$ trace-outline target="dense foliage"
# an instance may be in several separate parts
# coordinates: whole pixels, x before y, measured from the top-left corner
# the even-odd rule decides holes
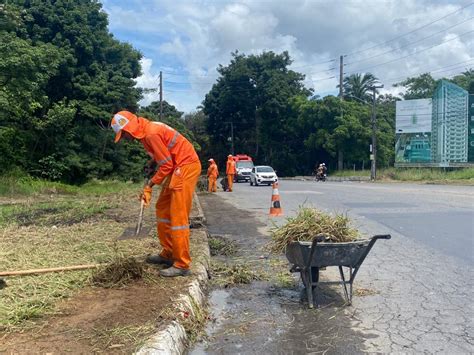
[[[140,53],[127,44],[117,41],[108,31],[108,18],[97,1],[66,1],[14,0],[0,6],[0,78],[2,89],[0,93],[0,165],[4,171],[17,167],[31,174],[52,179],[59,179],[77,183],[92,177],[104,177],[112,174],[127,175],[137,161],[134,145],[113,146],[111,132],[107,128],[112,113],[123,108],[135,110],[142,91],[135,87],[134,79],[140,74]]]
[[[160,120],[160,105],[158,101],[140,108],[143,90],[137,87],[134,79],[141,74],[141,54],[130,45],[119,41],[108,31],[108,19],[97,0],[10,0],[0,8],[0,174],[13,171],[65,182],[80,183],[92,178],[114,177],[139,179],[142,164],[147,157],[138,142],[113,144],[113,134],[109,127],[109,120],[114,112],[125,108],[153,120]],[[370,73],[353,74],[343,79],[344,100],[331,96],[320,98],[304,85],[304,75],[289,69],[291,58],[287,52],[246,55],[234,52],[229,64],[218,67],[219,77],[206,96],[199,110],[185,115],[167,101],[163,102],[163,121],[176,128],[193,142],[203,162],[212,156],[222,167],[227,155],[232,152],[250,154],[259,164],[272,164],[281,175],[309,174],[317,163],[324,162],[334,170],[336,166],[368,168],[372,110],[370,87],[378,80]],[[393,165],[395,102],[398,97],[377,95],[377,112],[378,164],[382,167]],[[405,90],[399,96],[405,99],[430,97],[438,82],[428,72],[419,76],[408,78],[397,85]],[[474,70],[469,69],[449,80],[474,93]]]
[[[207,115],[205,123],[211,144],[209,148],[203,151],[223,161],[226,155],[231,152],[231,123],[233,127],[235,153],[246,153],[252,155],[258,163],[272,164],[282,175],[309,174],[317,163],[325,162],[335,168],[337,160],[349,167],[357,163],[357,168],[368,167],[369,149],[371,138],[371,109],[369,87],[377,80],[372,74],[352,75],[344,80],[344,92],[348,99],[343,101],[333,96],[322,98],[313,97],[312,92],[303,86],[304,76],[287,68],[292,63],[288,53],[276,54],[272,52],[267,52],[260,55],[247,56],[235,53],[230,64],[225,67],[221,66],[218,70],[221,75],[203,102],[203,113]],[[379,161],[381,166],[387,166],[393,162],[394,128],[394,98],[379,96],[378,101],[378,117]]]

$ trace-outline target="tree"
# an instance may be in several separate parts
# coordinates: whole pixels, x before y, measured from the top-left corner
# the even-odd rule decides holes
[[[378,79],[374,75],[370,73],[361,74],[357,73],[344,78],[343,85],[344,96],[349,100],[354,97],[361,100],[370,101],[371,97],[370,93],[371,89],[376,83]]]
[[[370,140],[371,132],[370,127],[370,107],[355,101],[343,101],[333,96],[328,96],[319,100],[309,100],[302,98],[293,101],[293,106],[297,113],[300,134],[305,137],[304,142],[305,148],[313,158],[313,161],[304,160],[308,161],[309,166],[314,166],[314,164],[324,162],[333,162],[337,160],[338,156],[343,156],[348,162],[359,162],[368,159],[368,147]]]
[[[189,113],[184,116],[184,123],[187,129],[192,133],[195,138],[195,142],[200,148],[199,155],[202,163],[206,163],[208,159],[212,157],[211,138],[207,132],[207,117],[202,110],[200,110],[193,112]]]
[[[193,132],[186,127],[184,119],[182,118],[183,112],[178,111],[176,107],[163,100],[163,117],[162,121],[177,130],[193,143],[196,150],[199,151],[201,147],[197,143],[195,138]],[[156,121],[161,121],[160,116],[160,101],[154,101],[149,105],[145,107],[140,108],[138,113],[143,116],[149,119]]]
[[[51,44],[40,43],[35,45],[28,39],[22,38],[17,34],[24,26],[24,19],[21,15],[21,9],[15,5],[0,5],[0,59],[0,110],[0,165],[3,171],[8,171],[16,166],[24,169],[29,167],[29,143],[34,137],[33,132],[36,127],[34,113],[48,105],[48,99],[44,92],[45,87],[49,79],[57,72],[60,60],[60,51]]]
[[[15,134],[18,151],[28,151],[24,156],[16,154],[10,165],[22,167],[31,173],[42,176],[53,162],[60,161],[56,166],[58,173],[53,175],[69,182],[80,182],[92,177],[101,177],[120,172],[129,177],[135,173],[125,158],[129,145],[113,145],[111,131],[107,128],[112,114],[121,109],[137,110],[142,90],[135,87],[134,79],[140,74],[140,53],[127,44],[118,41],[109,33],[107,16],[102,10],[98,1],[47,1],[13,0],[0,7],[0,52],[2,59],[0,66],[0,80],[3,84],[0,96],[0,127],[8,125],[8,131],[0,130],[0,136],[7,138]],[[0,142],[0,154],[5,145]]]
[[[399,87],[406,87],[406,93],[400,93],[403,99],[407,100],[410,99],[415,99],[430,98],[432,97],[438,81],[433,78],[430,73],[425,73],[415,77],[410,77],[405,80],[395,84],[392,86]]]
[[[207,118],[207,130],[211,138],[213,149],[212,153],[215,158],[223,160],[230,151],[231,126],[234,131],[235,154],[240,152],[250,154],[258,161],[271,164],[281,172],[287,172],[293,164],[292,152],[295,148],[283,143],[287,142],[291,128],[291,118],[288,114],[290,98],[298,95],[309,96],[312,92],[303,86],[304,75],[293,71],[286,68],[291,64],[291,60],[287,52],[276,54],[272,52],[265,52],[259,55],[246,56],[236,52],[232,54],[232,60],[228,66],[219,66],[218,71],[221,75],[203,101],[203,111]]]
[[[469,94],[474,94],[474,69],[468,69],[462,73],[455,76],[451,79],[449,80],[451,81],[457,85],[458,85],[463,88],[469,92]]]

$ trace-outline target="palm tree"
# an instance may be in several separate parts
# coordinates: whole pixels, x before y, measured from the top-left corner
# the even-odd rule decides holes
[[[349,100],[353,97],[357,98],[361,100],[370,101],[371,97],[369,92],[371,88],[375,85],[378,80],[373,74],[369,73],[359,74],[361,73],[356,73],[344,78],[343,85],[344,96]]]

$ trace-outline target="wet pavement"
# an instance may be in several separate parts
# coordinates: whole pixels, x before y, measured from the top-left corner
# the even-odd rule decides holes
[[[324,286],[316,290],[318,309],[309,310],[307,306],[301,282],[285,287],[272,280],[211,291],[210,298],[212,315],[215,320],[208,325],[208,341],[196,345],[191,354],[247,354],[254,353],[291,354],[312,353],[340,354],[368,352],[391,353],[452,353],[461,354],[473,352],[474,316],[472,300],[473,278],[468,267],[472,264],[473,241],[472,224],[473,188],[425,186],[324,183],[320,185],[313,183],[283,181],[280,186],[280,194],[286,215],[292,215],[300,204],[305,203],[322,209],[348,213],[366,235],[391,233],[392,240],[377,242],[362,266],[354,283],[355,293],[352,306],[344,307],[342,288]],[[235,192],[201,196],[210,234],[224,235],[239,244],[239,253],[232,257],[270,274],[278,273],[288,266],[284,257],[260,258],[269,254],[263,249],[269,237],[267,231],[271,223],[268,217],[271,189],[266,187],[252,188],[245,184],[237,184]],[[332,267],[327,269],[321,276],[333,280],[339,280]],[[283,219],[279,218],[272,220],[282,224]],[[446,235],[450,231],[451,244]]]

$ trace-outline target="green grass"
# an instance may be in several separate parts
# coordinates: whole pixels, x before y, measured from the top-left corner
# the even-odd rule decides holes
[[[441,169],[433,169],[427,168],[423,169],[415,168],[390,168],[388,169],[383,169],[378,173],[378,177],[382,179],[389,179],[399,181],[436,181],[438,182],[447,181],[445,182],[463,180],[474,180],[474,168],[470,168],[458,169],[450,171],[445,171]]]
[[[427,182],[440,182],[438,183],[461,182],[474,183],[474,168],[467,168],[457,169],[450,171],[445,171],[439,168],[385,168],[383,169],[378,169],[377,174],[377,179],[380,180],[406,181]],[[370,170],[357,171],[349,170],[345,170],[341,171],[335,171],[330,174],[330,176],[344,177],[353,176],[370,176]]]
[[[124,192],[139,188],[142,185],[138,183],[133,183],[114,180],[105,181],[93,180],[80,186],[66,184],[59,182],[54,182],[23,175],[15,174],[0,176],[0,196],[10,197],[27,196],[42,194],[49,194],[96,195],[117,192]]]
[[[32,225],[47,226],[70,225],[96,218],[108,209],[118,206],[106,201],[99,201],[88,199],[90,200],[64,201],[43,202],[32,204],[6,204],[0,205],[0,226],[4,226],[10,223],[15,223],[19,226],[27,226]]]
[[[370,177],[370,170],[355,170],[357,171],[351,170],[344,170],[340,171],[335,171],[330,173],[329,176],[341,177],[360,176],[365,176]]]
[[[60,192],[73,191],[73,193],[62,194],[45,191],[45,186],[52,187],[53,183],[38,181],[38,185],[30,190],[33,195],[22,196],[11,198],[3,197],[0,203],[0,271],[8,271],[110,262],[118,257],[126,257],[146,254],[151,248],[151,243],[156,243],[152,238],[117,242],[116,238],[122,233],[125,228],[135,223],[139,205],[134,195],[139,192],[139,185],[95,181],[80,187],[66,185]],[[35,320],[49,314],[54,314],[59,300],[70,297],[79,289],[90,284],[94,270],[77,271],[18,277],[4,277],[7,286],[0,290],[0,330],[9,331],[20,330],[35,324]]]

